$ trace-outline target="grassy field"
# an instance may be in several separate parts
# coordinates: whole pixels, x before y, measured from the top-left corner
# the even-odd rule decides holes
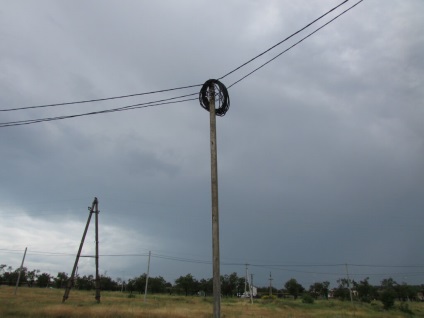
[[[0,286],[0,317],[41,317],[46,318],[51,317],[64,318],[71,317],[116,318],[123,317],[173,318],[192,317],[201,318],[212,317],[212,298],[176,296],[154,295],[149,295],[145,304],[143,300],[143,295],[138,295],[134,298],[128,298],[128,294],[117,292],[103,292],[101,296],[101,304],[96,304],[93,292],[72,290],[66,303],[62,303],[63,290],[54,289],[20,288],[16,296],[12,287]],[[313,304],[304,304],[299,300],[265,300],[255,299],[253,306],[247,299],[229,298],[223,298],[221,304],[221,317],[226,318],[243,317],[280,317],[289,318],[312,317],[325,318],[360,317],[387,318],[392,317],[424,317],[424,303],[407,303],[412,314],[399,310],[399,304],[396,304],[395,309],[388,311],[383,310],[380,302],[369,304],[355,303],[355,309],[350,303],[333,300],[328,301],[324,300],[317,301]]]

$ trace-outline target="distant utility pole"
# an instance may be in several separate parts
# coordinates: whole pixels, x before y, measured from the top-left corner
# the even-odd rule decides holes
[[[253,303],[253,289],[252,284],[253,278],[253,274],[250,275],[250,279],[249,280],[248,265],[250,265],[246,263],[245,266],[246,273],[245,282],[245,296],[247,296],[247,287],[249,287],[249,297],[251,301],[252,305]]]
[[[220,304],[221,296],[220,265],[219,234],[219,219],[218,196],[218,177],[217,158],[216,115],[223,116],[229,108],[229,101],[228,92],[225,86],[218,80],[210,79],[204,83],[199,94],[199,101],[202,107],[209,111],[210,115],[210,140],[211,162],[211,188],[212,210],[212,253],[213,275],[213,294],[214,298],[213,313],[213,318],[220,318],[221,308]],[[216,102],[218,102],[219,106],[217,110],[215,107]]]
[[[98,201],[97,197],[95,197],[91,207],[88,208],[90,212],[88,218],[81,241],[72,272],[71,276],[68,280],[66,289],[63,297],[62,302],[64,302],[68,299],[69,295],[71,289],[74,285],[75,274],[77,270],[78,266],[79,258],[81,257],[81,253],[89,226],[91,219],[92,214],[94,213],[96,214],[95,221],[96,249],[96,253],[95,257],[96,261],[96,282],[95,280],[96,292],[95,298],[99,304],[100,300],[100,280],[98,266],[99,268],[99,259],[98,242],[99,244],[98,235],[98,216],[99,212],[98,207]]]
[[[250,289],[250,296],[251,302],[253,305],[253,287],[254,289],[253,282],[253,275],[251,272]]]
[[[151,251],[149,251],[148,264],[147,272],[146,277],[145,289],[144,298],[144,302],[146,302],[146,298],[148,285],[149,274],[150,264],[151,255]]]
[[[272,296],[272,279],[273,281],[272,276],[270,271],[269,279],[270,283],[269,284],[269,295]]]
[[[353,295],[352,290],[350,286],[350,279],[348,270],[348,266],[346,263],[345,265],[347,277],[348,288],[349,290],[351,302],[352,305],[354,310],[355,310],[355,307],[353,301]]]
[[[23,269],[23,266],[27,250],[27,248],[26,246],[24,253],[22,261],[19,272],[17,281],[14,293],[15,296],[17,292],[17,291],[20,281],[21,274]]]
[[[247,290],[248,274],[248,265],[246,262],[245,267],[245,295],[247,295]]]
[[[95,213],[95,239],[96,243],[95,256],[96,263],[95,261],[96,269],[96,283],[95,281],[96,293],[95,298],[98,304],[99,302],[100,304],[100,286],[99,265],[99,245],[98,224],[98,217],[99,213],[98,208],[98,201],[96,197],[93,202],[93,206],[95,201],[95,211],[91,213]]]

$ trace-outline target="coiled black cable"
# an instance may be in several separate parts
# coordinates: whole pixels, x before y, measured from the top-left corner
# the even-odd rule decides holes
[[[216,105],[217,103],[219,108],[215,108],[215,115],[223,117],[229,109],[230,105],[230,100],[227,89],[224,84],[222,84],[219,80],[213,79],[208,79],[203,85],[199,93],[199,100],[200,104],[205,110],[210,111],[210,93],[210,87],[212,83],[215,87],[214,92]]]

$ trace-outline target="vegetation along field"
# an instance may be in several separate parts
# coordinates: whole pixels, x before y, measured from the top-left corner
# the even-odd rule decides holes
[[[62,304],[63,289],[49,288],[34,288],[22,287],[18,289],[17,295],[14,295],[14,287],[8,286],[0,286],[0,317],[103,317],[148,317],[152,318],[167,317],[179,318],[186,317],[212,317],[212,298],[208,297],[173,295],[149,295],[145,303],[143,295],[135,294],[129,298],[130,293],[120,292],[103,292],[100,305],[96,303],[93,291],[72,290],[69,299]],[[289,318],[302,317],[332,317],[336,318],[349,317],[424,317],[424,302],[416,302],[396,303],[392,310],[384,310],[381,302],[377,301],[369,303],[356,302],[352,305],[349,301],[331,300],[316,300],[312,303],[308,303],[300,299],[255,299],[252,305],[248,299],[230,297],[222,299],[222,305],[221,316],[226,318],[239,317],[285,317]]]

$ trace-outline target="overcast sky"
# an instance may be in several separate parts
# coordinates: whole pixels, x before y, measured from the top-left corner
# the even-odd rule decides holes
[[[307,288],[312,282],[329,280],[333,288],[337,279],[346,276],[346,263],[351,277],[359,281],[368,276],[377,285],[384,277],[415,284],[424,284],[424,244],[422,231],[424,206],[424,33],[424,2],[420,0],[364,1],[329,25],[229,89],[231,105],[227,115],[217,118],[219,186],[221,273],[244,275],[246,262],[257,286],[267,286],[270,271],[277,289],[293,276]],[[100,273],[127,279],[147,272],[147,251],[152,251],[150,274],[171,281],[190,272],[198,279],[212,277],[211,209],[209,129],[209,114],[195,101],[25,125],[0,128],[0,263],[18,268],[25,248],[29,247],[25,266],[55,275],[60,271],[70,273],[94,196],[99,198],[100,254],[105,255],[100,258]],[[222,76],[308,24],[341,2],[312,0],[140,1],[2,1],[0,8],[0,110],[126,95],[199,84]],[[200,85],[189,89],[90,103],[0,112],[0,123],[92,112],[200,92]],[[320,21],[222,80],[227,87],[356,3],[349,1]],[[94,254],[94,225],[92,221],[82,254]],[[79,267],[80,274],[95,274],[94,259],[82,258]]]

